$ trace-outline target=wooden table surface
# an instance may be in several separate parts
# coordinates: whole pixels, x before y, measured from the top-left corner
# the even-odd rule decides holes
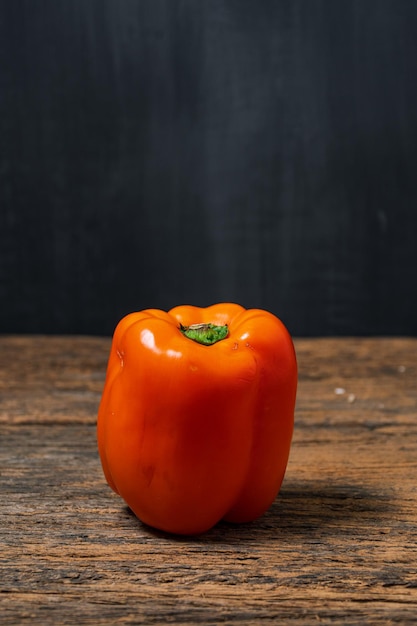
[[[1,477],[0,537],[1,543],[0,624],[279,624],[405,624],[417,621],[417,339],[304,339],[295,341],[299,365],[299,387],[294,438],[288,469],[282,490],[269,512],[256,522],[240,526],[220,524],[207,534],[193,538],[175,538],[143,526],[104,482],[96,447],[95,423],[110,343],[110,339],[73,337],[4,337],[0,337],[0,467]]]

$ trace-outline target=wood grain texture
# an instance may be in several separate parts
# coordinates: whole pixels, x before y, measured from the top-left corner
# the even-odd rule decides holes
[[[222,523],[202,537],[178,539],[143,526],[104,482],[96,447],[95,424],[109,347],[109,339],[78,337],[4,337],[0,337],[0,464],[1,478],[0,533],[1,548],[0,583],[1,624],[216,624],[291,623],[398,624],[414,623],[417,607],[417,339],[316,339],[296,341],[300,376],[293,447],[283,489],[269,512],[255,523],[237,526]]]

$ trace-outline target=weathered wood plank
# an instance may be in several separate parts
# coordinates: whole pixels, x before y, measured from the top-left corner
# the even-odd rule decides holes
[[[369,339],[301,340],[296,342],[300,372],[295,431],[291,457],[281,494],[268,513],[256,523],[239,526],[223,524],[198,538],[174,538],[143,526],[104,482],[96,449],[95,422],[109,346],[109,339],[40,337],[1,337],[0,342],[0,460],[1,499],[0,514],[0,608],[2,624],[100,624],[293,623],[414,623],[417,605],[417,339]]]

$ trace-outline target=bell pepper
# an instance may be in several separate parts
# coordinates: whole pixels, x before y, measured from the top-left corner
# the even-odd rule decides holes
[[[238,304],[224,303],[207,307],[179,306],[167,311],[151,309],[129,314],[120,321],[114,333],[97,421],[98,448],[105,477],[111,488],[122,497],[139,519],[149,526],[172,533],[190,535],[205,532],[221,520],[238,523],[255,520],[268,509],[278,494],[286,469],[292,439],[297,382],[297,363],[291,337],[281,321],[271,313],[258,309],[245,309]]]

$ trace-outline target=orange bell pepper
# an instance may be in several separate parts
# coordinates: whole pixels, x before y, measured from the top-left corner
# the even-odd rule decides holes
[[[119,322],[114,334],[97,424],[98,448],[105,477],[113,490],[121,496],[140,520],[153,527],[176,534],[197,534],[208,530],[222,519],[232,522],[246,522],[256,519],[268,509],[277,495],[285,474],[292,439],[297,381],[296,355],[290,335],[280,320],[270,313],[259,309],[246,310],[239,305],[226,303],[207,307],[179,306],[167,312],[151,309],[129,314]]]

